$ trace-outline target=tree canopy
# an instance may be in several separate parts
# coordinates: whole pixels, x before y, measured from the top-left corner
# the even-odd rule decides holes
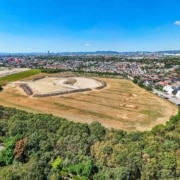
[[[0,179],[9,180],[28,180],[30,179],[39,180],[78,179],[93,179],[132,180],[143,179],[141,180],[162,179],[180,179],[180,113],[170,119],[166,125],[158,125],[148,132],[126,132],[122,130],[106,129],[99,122],[94,122],[89,125],[88,124],[76,123],[68,121],[62,118],[56,117],[49,114],[35,114],[15,109],[0,106],[0,145],[4,147],[0,152]]]

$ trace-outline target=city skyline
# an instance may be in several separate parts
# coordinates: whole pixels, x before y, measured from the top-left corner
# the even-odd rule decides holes
[[[48,52],[46,51],[55,52],[102,51],[116,51],[120,52],[127,51],[149,51],[172,50],[180,50],[180,14],[178,9],[179,1],[175,0],[166,0],[164,3],[153,0],[149,2],[145,2],[141,0],[136,1],[128,0],[115,0],[109,1],[97,0],[85,1],[79,0],[73,1],[71,0],[63,2],[57,0],[53,1],[48,0],[28,1],[19,0],[15,1],[12,0],[6,1],[1,0],[0,3],[0,52]]]

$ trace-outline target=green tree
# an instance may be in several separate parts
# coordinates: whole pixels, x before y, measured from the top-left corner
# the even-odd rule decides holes
[[[59,157],[57,157],[52,164],[53,168],[56,170],[61,170],[62,168],[62,159]]]

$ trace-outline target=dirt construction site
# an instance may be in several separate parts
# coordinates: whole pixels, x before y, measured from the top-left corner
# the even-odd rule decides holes
[[[103,125],[108,128],[122,129],[129,131],[141,130],[139,131],[149,130],[157,124],[165,124],[171,116],[177,114],[178,108],[166,100],[156,96],[152,93],[140,88],[128,80],[112,78],[100,78],[68,77],[68,78],[53,76],[48,77],[39,75],[20,81],[11,83],[6,85],[0,95],[0,104],[6,106],[14,107],[31,112],[38,113],[47,113],[62,117],[72,121],[78,122],[89,123],[96,121],[100,122]],[[32,91],[30,95],[26,94],[25,88],[20,87],[23,83]],[[54,96],[42,96],[39,98],[33,95],[52,94],[55,93],[61,93]],[[88,91],[79,91],[85,89]],[[73,93],[66,93],[71,92]]]

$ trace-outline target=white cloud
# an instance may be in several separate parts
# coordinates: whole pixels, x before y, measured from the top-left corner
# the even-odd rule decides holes
[[[87,43],[84,45],[87,47],[91,46],[91,44]]]
[[[180,21],[175,21],[174,24],[180,26]]]

